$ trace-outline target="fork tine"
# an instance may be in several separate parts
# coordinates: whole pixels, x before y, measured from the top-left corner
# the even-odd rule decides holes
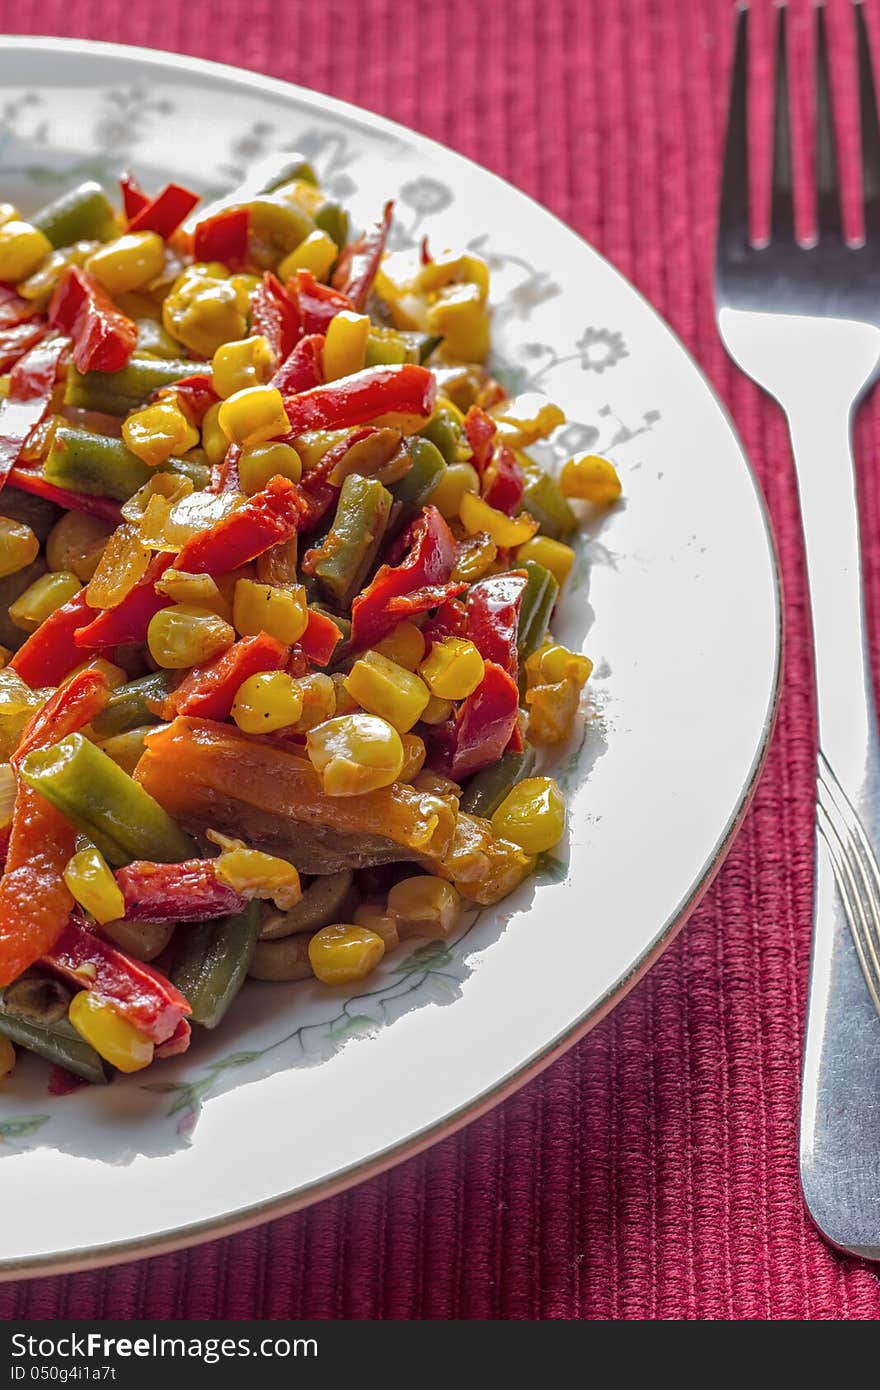
[[[855,3],[857,34],[862,178],[862,192],[866,239],[880,235],[880,121],[878,117],[876,90],[863,4]]]
[[[816,188],[817,234],[821,237],[842,237],[842,217],[839,193],[833,114],[831,97],[825,5],[816,6]]]
[[[786,6],[780,5],[778,13],[776,43],[776,67],[771,215],[771,240],[794,240],[794,207],[786,44]]]
[[[738,13],[730,90],[719,216],[718,241],[729,239],[732,243],[743,245],[749,241],[747,119],[747,41],[748,11],[743,7]]]

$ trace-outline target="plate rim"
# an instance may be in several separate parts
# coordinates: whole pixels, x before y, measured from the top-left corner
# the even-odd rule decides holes
[[[155,62],[194,77],[201,73],[299,101],[319,114],[328,112],[452,157],[524,199],[587,250],[657,322],[683,355],[721,416],[737,448],[751,488],[766,541],[772,581],[773,619],[773,668],[760,737],[740,793],[706,863],[648,947],[613,985],[546,1045],[473,1099],[395,1144],[294,1191],[173,1229],[50,1256],[40,1255],[0,1259],[0,1283],[21,1277],[33,1278],[78,1272],[158,1256],[228,1236],[292,1214],[354,1186],[420,1153],[479,1118],[536,1077],[599,1023],[640,981],[675,938],[714,881],[746,816],[765,765],[778,711],[782,685],[784,646],[784,605],[779,557],[766,499],[732,416],[702,367],[659,311],[619,269],[566,222],[519,187],[467,156],[418,131],[345,100],[249,69],[208,59],[145,46],[59,36],[0,34],[0,51],[20,50]]]

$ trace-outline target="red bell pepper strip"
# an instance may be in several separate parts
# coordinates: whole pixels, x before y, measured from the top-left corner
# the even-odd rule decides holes
[[[75,634],[75,643],[79,653],[79,660],[83,659],[83,649],[94,651],[118,645],[145,642],[150,621],[156,613],[172,604],[173,600],[157,592],[154,585],[172,562],[173,556],[163,552],[154,556],[144,574],[115,607],[101,611],[89,622],[78,627]]]
[[[200,426],[208,410],[221,400],[214,389],[211,375],[204,373],[196,373],[176,381],[173,385],[161,389],[159,393],[161,397],[178,397],[187,414],[196,426]]]
[[[23,467],[12,467],[7,479],[9,485],[19,490],[54,502],[66,510],[74,510],[97,517],[117,525],[121,522],[121,505],[109,498],[80,494],[58,487],[44,479],[41,472]]]
[[[441,642],[448,637],[456,637],[463,638],[467,636],[467,611],[463,603],[453,598],[441,604],[433,618],[426,622],[422,628],[422,633],[428,648],[435,642]]]
[[[285,396],[301,393],[321,384],[325,381],[323,367],[323,351],[326,339],[323,334],[311,334],[301,338],[292,351],[276,370],[270,382]]]
[[[409,594],[400,595],[389,599],[387,608],[388,616],[393,624],[412,618],[439,606],[456,597],[468,587],[465,581],[453,581],[442,585],[424,586]]]
[[[515,677],[517,670],[517,636],[520,605],[528,577],[522,572],[512,572],[487,577],[474,584],[469,591],[467,602],[467,635],[477,648],[484,660],[493,662]]]
[[[9,666],[33,689],[58,685],[71,670],[82,663],[84,654],[76,642],[75,635],[95,612],[87,603],[87,590],[83,588],[65,604],[53,612],[27,639],[10,660]]]
[[[124,171],[119,180],[125,217],[129,225],[132,219],[150,203],[150,199],[137,180],[130,171]]]
[[[177,1031],[181,1018],[191,1013],[190,1006],[182,994],[156,970],[123,954],[90,930],[74,917],[70,917],[54,944],[43,953],[43,963],[76,986],[88,989],[113,1006],[118,1012],[156,1044],[168,1041]]]
[[[371,367],[346,377],[285,398],[285,406],[293,436],[308,430],[345,428],[367,423],[390,412],[427,417],[431,414],[436,394],[435,378],[430,370],[414,364]]]
[[[389,201],[385,205],[382,218],[342,251],[332,278],[332,286],[347,296],[356,311],[363,312],[384,252],[391,224],[393,202]]]
[[[8,397],[0,402],[0,489],[20,456],[22,447],[32,431],[43,419],[49,410],[58,368],[70,346],[68,338],[58,337],[34,347],[17,362],[11,373]]]
[[[238,509],[210,528],[195,535],[186,541],[173,563],[175,568],[194,574],[212,574],[225,573],[258,557],[273,545],[286,540],[298,530],[305,508],[297,486],[288,479],[278,476],[271,480],[265,489],[253,495]]]
[[[154,1053],[155,1059],[163,1059],[186,1052],[190,1046],[192,1030],[187,1018],[181,1018],[173,1034],[165,1041],[157,1046]]]
[[[13,285],[0,281],[0,329],[7,328],[21,323],[35,316],[37,312],[34,304],[20,296]]]
[[[0,372],[6,372],[18,361],[23,354],[33,348],[40,342],[47,332],[47,324],[43,318],[33,318],[12,326],[0,329]]]
[[[172,720],[177,714],[222,720],[229,716],[236,693],[244,680],[261,672],[283,669],[288,657],[287,646],[265,633],[242,638],[206,665],[191,669],[162,704],[163,719]]]
[[[314,334],[325,333],[332,318],[342,310],[353,310],[354,306],[346,295],[317,281],[310,271],[298,270],[292,280],[288,282],[288,291],[298,304],[303,334]]]
[[[195,260],[199,262],[221,262],[230,268],[240,267],[246,260],[248,247],[249,209],[245,207],[224,209],[198,222],[195,227],[193,251]]]
[[[525,478],[522,468],[511,450],[503,445],[496,448],[491,461],[483,477],[483,496],[488,504],[512,517],[519,511],[525,489]]]
[[[212,466],[210,486],[208,490],[214,493],[221,493],[231,491],[241,492],[239,468],[241,453],[241,445],[230,443],[222,460]]]
[[[85,373],[91,370],[118,371],[127,365],[137,341],[137,326],[116,308],[102,287],[87,272],[76,267],[68,267],[57,286],[49,306],[49,320],[52,325],[71,337],[74,345],[73,360],[79,372]]]
[[[75,850],[76,832],[63,816],[34,790],[20,783],[16,795],[9,846],[0,887],[0,985],[7,985],[48,951],[64,929],[74,901],[62,878],[64,867]],[[82,728],[103,708],[109,693],[101,675],[88,671],[55,694],[30,722],[17,749],[16,758],[36,747],[49,746],[66,735]]]
[[[200,201],[200,196],[177,184],[169,183],[166,188],[144,206],[129,220],[128,232],[154,231],[164,239],[168,239]]]
[[[450,776],[457,782],[499,759],[507,747],[517,724],[518,714],[518,691],[516,683],[508,672],[489,660],[485,665],[483,680],[475,691],[462,702],[455,717],[455,729],[450,766]]]
[[[172,864],[137,861],[117,870],[115,877],[125,899],[125,916],[127,920],[196,922],[240,912],[249,899],[218,879],[214,859],[192,859]]]
[[[62,1097],[73,1093],[91,1084],[83,1078],[74,1074],[58,1064],[52,1063],[49,1068],[49,1073],[47,1085],[47,1093],[53,1097]]]
[[[52,746],[68,734],[84,727],[102,712],[108,701],[110,692],[105,678],[100,671],[86,669],[59,688],[33,716],[25,728],[11,759],[15,766],[32,750]]]
[[[327,666],[342,636],[342,632],[328,616],[313,609],[309,609],[307,627],[292,650],[291,656],[300,652],[311,662],[319,666]]]
[[[265,336],[275,355],[277,365],[287,358],[302,335],[302,322],[299,306],[271,272],[266,272],[260,285],[251,295],[251,315],[252,333]]]
[[[497,429],[497,423],[480,406],[472,405],[464,418],[463,426],[465,434],[472,450],[471,462],[481,477],[491,461],[494,448],[494,439]]]
[[[368,587],[354,599],[352,606],[352,644],[357,648],[371,645],[389,631],[398,619],[388,609],[394,598],[412,595],[419,590],[447,584],[456,558],[457,549],[455,540],[446,522],[436,507],[426,506],[411,525],[407,539],[409,548],[405,560],[398,566],[382,565]],[[443,602],[443,598],[437,598],[425,607],[436,606]]]

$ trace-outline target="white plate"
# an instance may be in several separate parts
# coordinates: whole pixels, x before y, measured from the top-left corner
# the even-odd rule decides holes
[[[107,45],[40,39],[0,40],[4,117],[0,146],[0,196],[30,209],[86,175],[111,181],[128,164],[149,188],[172,176],[206,191],[222,190],[271,148],[298,148],[315,161],[326,185],[364,224],[393,195],[400,244],[429,233],[434,247],[472,245],[491,260],[497,353],[508,381],[544,388],[569,415],[555,456],[588,449],[610,454],[623,476],[626,501],[587,536],[556,635],[584,646],[596,663],[589,719],[557,764],[570,803],[570,838],[553,873],[481,916],[454,945],[395,954],[357,997],[308,985],[247,987],[216,1037],[202,1037],[187,1056],[106,1088],[50,1099],[44,1065],[26,1060],[0,1098],[0,1144],[8,1154],[0,1183],[0,1274],[53,1271],[152,1253],[276,1216],[354,1182],[447,1134],[520,1085],[599,1019],[667,944],[717,867],[753,788],[771,726],[779,668],[779,591],[767,520],[745,457],[722,408],[683,347],[629,284],[578,237],[524,195],[466,160],[375,116],[268,79],[195,60]]]

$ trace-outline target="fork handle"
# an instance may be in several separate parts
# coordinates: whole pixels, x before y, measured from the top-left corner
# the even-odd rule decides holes
[[[789,415],[805,543],[814,640],[819,738],[813,937],[801,1107],[801,1179],[807,1205],[816,1223],[833,1244],[867,1258],[880,1259],[880,1004],[873,997],[880,986],[880,960],[871,956],[880,946],[880,872],[873,846],[880,845],[880,762],[875,705],[866,644],[857,507],[851,448],[851,407],[830,405],[826,393],[817,392]]]

